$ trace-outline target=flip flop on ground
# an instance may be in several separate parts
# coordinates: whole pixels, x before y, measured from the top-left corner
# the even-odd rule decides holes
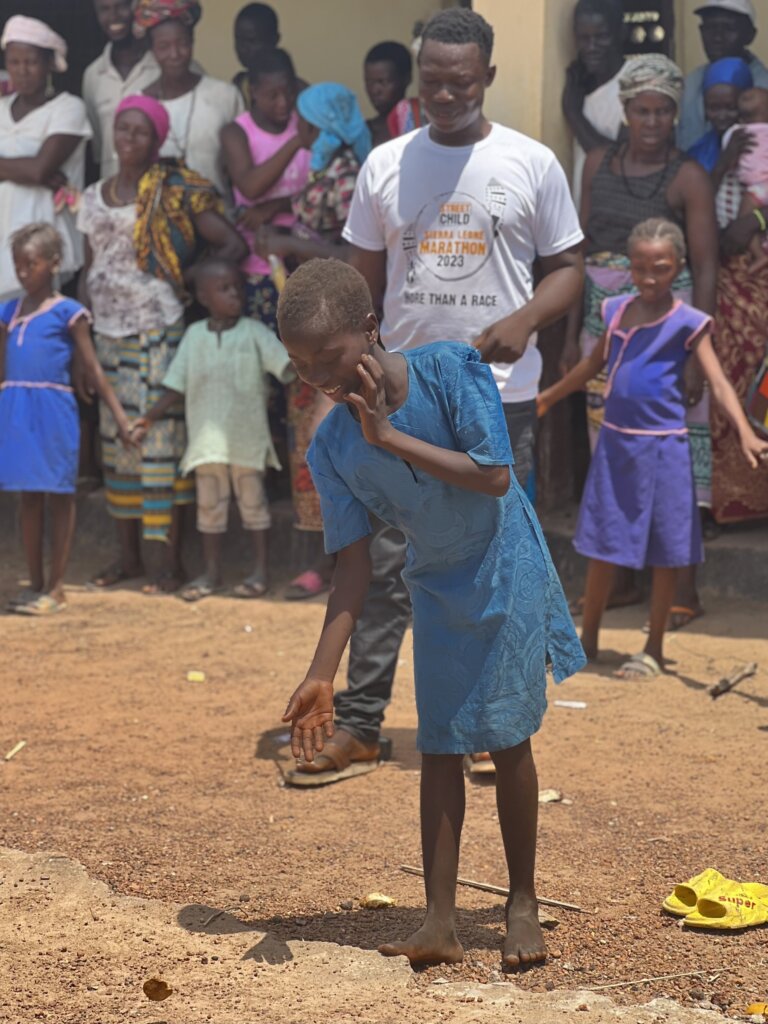
[[[495,774],[496,768],[490,754],[486,752],[465,755],[464,760],[464,767],[468,774],[473,775],[490,775]]]
[[[649,653],[642,652],[631,656],[619,669],[613,673],[615,678],[629,680],[637,680],[657,678],[662,673],[662,669],[658,662]]]
[[[127,570],[118,562],[112,564],[105,569],[95,575],[87,584],[88,589],[95,589],[97,590],[109,588],[119,583],[138,578],[144,575],[143,567],[137,567],[136,570]]]
[[[222,588],[220,584],[212,584],[209,580],[207,576],[201,576],[183,587],[179,592],[178,596],[186,602],[193,603],[213,595],[220,592]]]
[[[700,605],[695,608],[681,605],[675,605],[670,608],[668,629],[671,631],[677,631],[686,627],[692,622],[705,614],[704,610]]]
[[[714,890],[737,885],[737,883],[727,879],[718,871],[712,868],[707,868],[686,882],[675,886],[674,890],[662,901],[662,907],[670,913],[676,916],[685,917],[696,909],[697,901]]]
[[[317,596],[329,589],[329,585],[316,570],[307,570],[298,576],[289,583],[284,595],[285,599],[291,601],[308,599]]]
[[[34,600],[22,605],[14,606],[13,611],[17,614],[35,617],[40,617],[53,615],[63,611],[68,607],[66,601],[57,601],[51,594],[41,594]]]
[[[233,596],[242,599],[256,599],[265,595],[268,589],[262,573],[254,572],[234,588],[232,592]]]
[[[298,787],[319,787],[371,772],[377,769],[380,763],[380,748],[378,743],[366,744],[345,731],[339,730],[334,738],[325,742],[322,752],[316,754],[313,762],[301,762],[296,768],[285,772],[285,784]]]
[[[161,574],[156,578],[142,587],[142,594],[149,596],[161,596],[175,593],[184,585],[184,578],[176,573],[169,571]]]
[[[768,924],[768,886],[757,883],[732,883],[723,889],[715,889],[697,901],[696,909],[685,917],[684,922],[686,927],[720,930],[737,930]]]
[[[32,588],[23,588],[20,592],[10,599],[7,605],[7,610],[15,612],[18,608],[35,601],[41,596],[41,592],[33,590]]]

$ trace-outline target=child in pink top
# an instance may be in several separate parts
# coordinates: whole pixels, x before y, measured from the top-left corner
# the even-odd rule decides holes
[[[302,147],[297,131],[298,118],[295,109],[297,82],[291,58],[284,50],[264,50],[250,76],[251,108],[222,130],[221,141],[225,164],[232,182],[235,201],[239,211],[238,228],[249,246],[250,254],[242,266],[247,278],[247,312],[276,331],[277,290],[270,274],[270,264],[255,250],[255,234],[264,223],[289,230],[296,221],[291,209],[291,198],[303,190],[310,172],[310,151]]]
[[[740,183],[745,189],[739,213],[745,215],[754,212],[762,224],[762,208],[768,205],[768,89],[754,88],[740,94],[738,104],[740,121],[743,126],[740,130],[748,134],[752,144],[740,157],[736,173]],[[768,238],[764,230],[754,235],[749,247],[752,258],[752,270],[760,270],[768,265]]]

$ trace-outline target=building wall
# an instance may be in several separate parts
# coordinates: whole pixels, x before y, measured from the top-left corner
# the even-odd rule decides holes
[[[281,0],[276,6],[279,13],[282,46],[291,53],[298,73],[309,82],[336,80],[358,93],[367,116],[371,114],[363,88],[362,69],[364,55],[371,46],[383,40],[394,40],[410,45],[414,22],[427,18],[443,5],[439,0],[389,0],[385,3],[377,3],[372,0],[323,0],[311,3],[306,0]],[[238,66],[233,47],[233,24],[235,16],[246,0],[208,0],[204,5],[204,16],[197,33],[196,56],[210,74],[227,79],[231,78]]]

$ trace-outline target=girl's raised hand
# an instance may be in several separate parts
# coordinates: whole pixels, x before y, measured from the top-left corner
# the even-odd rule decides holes
[[[291,722],[291,747],[293,756],[299,759],[302,755],[307,762],[313,761],[315,752],[319,752],[323,749],[325,738],[331,738],[334,732],[333,717],[333,684],[310,676],[299,686],[291,697],[281,721]]]
[[[388,417],[383,368],[371,354],[364,354],[356,368],[362,384],[361,394],[350,393],[345,400],[357,410],[365,439],[370,443],[379,446],[383,445],[393,429]]]

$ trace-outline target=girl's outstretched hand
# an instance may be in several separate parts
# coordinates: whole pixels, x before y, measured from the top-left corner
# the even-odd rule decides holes
[[[383,445],[394,429],[388,419],[386,394],[384,380],[384,372],[378,361],[369,354],[364,354],[357,368],[362,383],[361,394],[350,393],[345,400],[356,409],[359,414],[363,435],[369,443],[379,446]]]
[[[290,699],[281,721],[291,722],[291,748],[294,757],[299,758],[303,755],[304,759],[309,762],[314,760],[315,751],[319,752],[323,749],[325,738],[330,738],[334,735],[333,713],[333,684],[310,676],[298,687]]]
[[[742,453],[752,469],[756,469],[761,466],[765,467],[768,463],[768,442],[760,439],[751,429],[749,433],[742,437],[741,442]]]

